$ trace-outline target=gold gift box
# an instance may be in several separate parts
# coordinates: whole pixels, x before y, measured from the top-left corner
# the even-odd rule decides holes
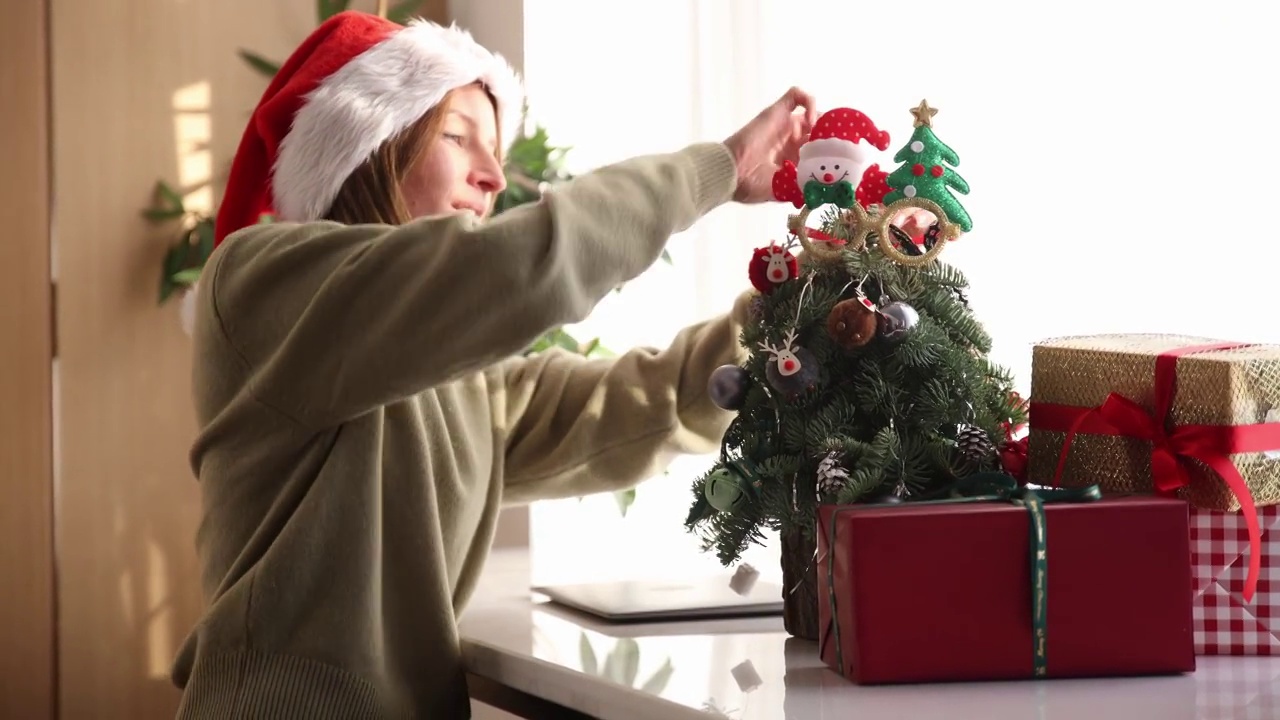
[[[1123,395],[1152,413],[1154,408],[1156,358],[1163,353],[1186,347],[1222,342],[1207,338],[1162,334],[1109,334],[1051,339],[1037,344],[1033,349],[1030,425],[1028,439],[1028,481],[1037,484],[1052,484],[1067,432],[1036,427],[1036,405],[1052,404],[1096,409],[1113,393]],[[1236,348],[1201,352],[1179,357],[1176,367],[1176,389],[1168,419],[1174,425],[1245,425],[1280,421],[1280,345],[1250,345]],[[1151,442],[1142,439],[1077,432],[1059,480],[1063,487],[1097,483],[1107,492],[1150,492],[1153,488],[1151,472]],[[1280,503],[1280,453],[1255,452],[1230,455],[1258,506]],[[1228,511],[1240,510],[1240,502],[1213,470],[1199,460],[1181,457],[1191,483],[1178,494],[1198,507]]]

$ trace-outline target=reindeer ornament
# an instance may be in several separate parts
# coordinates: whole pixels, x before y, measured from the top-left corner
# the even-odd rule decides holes
[[[789,330],[780,348],[767,343],[760,343],[760,348],[769,353],[770,358],[766,366],[766,378],[772,388],[789,399],[793,399],[813,388],[819,380],[820,368],[817,360],[810,351],[796,344],[795,340],[796,330]]]
[[[794,239],[781,246],[772,241],[769,246],[759,248],[754,251],[749,268],[749,277],[753,287],[764,294],[771,294],[777,286],[796,278],[799,272],[798,260],[791,251]]]

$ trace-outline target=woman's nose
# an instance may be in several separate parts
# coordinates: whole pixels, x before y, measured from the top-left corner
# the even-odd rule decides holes
[[[496,194],[502,192],[507,185],[503,169],[496,158],[489,157],[475,169],[473,180],[475,185],[487,193]]]

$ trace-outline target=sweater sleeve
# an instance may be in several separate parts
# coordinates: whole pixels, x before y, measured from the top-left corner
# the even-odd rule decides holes
[[[658,258],[667,240],[731,197],[736,176],[732,156],[722,144],[704,143],[674,153],[641,157],[599,169],[553,189],[541,201],[511,210],[484,224],[461,214],[421,219],[401,226],[366,225],[346,226],[328,222],[259,225],[229,237],[210,261],[209,316],[204,331],[224,336],[244,361],[254,396],[307,427],[327,427],[497,363],[525,349],[550,328],[582,321],[611,289],[638,276]]]
[[[614,359],[587,359],[558,349],[505,363],[506,417],[504,504],[516,504],[627,488],[659,473],[676,455],[716,452],[733,415],[711,403],[707,389],[710,373],[721,364],[743,362],[746,356],[739,339],[754,292],[740,294],[731,313],[682,329],[666,349],[636,348]]]

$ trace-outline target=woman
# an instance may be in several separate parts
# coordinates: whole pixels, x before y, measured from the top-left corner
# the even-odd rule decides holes
[[[289,59],[266,92],[241,140],[217,223],[218,246],[200,282],[195,330],[195,403],[201,428],[190,457],[202,488],[204,513],[197,540],[208,610],[175,660],[174,681],[184,690],[181,718],[463,718],[470,714],[455,625],[483,566],[501,505],[623,489],[657,473],[671,453],[713,451],[731,418],[707,399],[705,382],[715,366],[740,359],[737,337],[748,303],[744,293],[731,314],[684,329],[666,350],[639,349],[613,360],[588,360],[564,352],[516,357],[549,328],[582,320],[611,289],[634,278],[657,260],[667,239],[726,201],[759,202],[769,199],[772,175],[783,157],[793,157],[815,116],[809,97],[794,89],[729,139],[609,166],[552,190],[543,200],[481,223],[504,184],[499,148],[514,135],[522,97],[513,71],[458,30],[420,22],[403,27],[351,11],[326,21]],[[256,224],[267,211],[279,222]]]

